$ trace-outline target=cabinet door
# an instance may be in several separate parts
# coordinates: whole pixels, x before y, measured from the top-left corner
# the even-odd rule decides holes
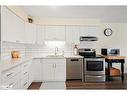
[[[65,26],[54,26],[56,27],[55,38],[57,40],[61,41],[65,41]]]
[[[27,23],[26,22],[25,33],[25,37],[26,43],[33,44],[35,44],[36,40],[36,25],[35,24]]]
[[[79,26],[66,26],[66,43],[70,45],[73,44],[79,44],[79,38],[80,40],[79,33]]]
[[[46,26],[45,29],[45,40],[49,40],[49,41],[57,39],[55,38],[56,34],[56,27],[54,26]]]
[[[15,17],[16,21],[15,30],[17,32],[16,35],[17,33],[17,37],[16,41],[20,43],[25,43],[25,22],[21,19],[19,17]]]
[[[50,40],[50,41],[54,40],[61,41],[65,41],[65,26],[60,26],[54,25],[52,26],[46,26],[45,29],[45,40]]]
[[[1,21],[2,19],[2,26],[1,24],[2,28],[2,40],[4,41],[15,42],[17,38],[17,34],[15,30],[15,24],[16,26],[15,18],[14,14],[9,10],[5,7],[2,7],[2,13],[1,11],[2,15]]]
[[[36,82],[41,81],[42,81],[42,68],[41,64],[40,59],[33,59],[32,65],[32,69],[33,81],[38,81]]]
[[[43,81],[54,81],[54,64],[50,63],[43,63],[42,69],[43,67],[42,71],[43,69],[42,73],[43,77]]]
[[[6,7],[2,7],[2,13],[1,11],[2,15],[2,19],[1,17],[2,22],[1,27],[2,25],[2,41],[15,42],[21,42],[21,43],[25,42],[24,39],[25,38],[24,35],[25,31],[24,33],[25,26],[24,21],[19,17],[12,12],[8,9]]]
[[[66,79],[66,63],[61,64],[63,63],[56,63],[55,66],[55,71],[54,80],[57,81],[65,81]]]
[[[73,35],[73,44],[79,44],[80,42],[79,38],[80,40],[79,31],[79,26],[73,26],[72,37]]]
[[[45,29],[45,26],[39,25],[37,25],[37,30],[36,35],[37,33],[37,40],[36,38],[37,42],[36,40],[37,44],[43,44],[44,42]]]

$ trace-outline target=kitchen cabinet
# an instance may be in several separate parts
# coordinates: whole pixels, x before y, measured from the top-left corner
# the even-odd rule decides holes
[[[21,64],[21,85],[20,89],[27,89],[33,81],[33,76],[31,72],[31,68],[32,60],[28,60],[30,61],[27,61]]]
[[[80,36],[94,36],[98,37],[98,35],[100,32],[99,33],[99,28],[96,26],[80,26]]]
[[[33,59],[31,71],[33,76],[33,81],[37,82],[35,81],[39,82],[37,81],[42,81],[42,63],[39,61],[42,59]]]
[[[42,60],[44,61],[43,62],[42,69],[43,67],[42,71],[43,69],[42,73],[43,77],[43,81],[65,81],[66,79],[66,61],[63,57],[62,59],[56,58],[52,59],[54,58],[46,58]]]
[[[54,75],[55,73],[54,78],[55,76],[55,81],[65,81],[66,79],[66,62],[62,62],[64,63],[56,63],[55,66]],[[63,61],[65,61],[64,59]]]
[[[47,63],[43,63],[42,69],[43,67],[42,71],[43,69],[42,73],[43,77],[43,81],[54,81],[54,64]]]
[[[69,45],[79,44],[80,42],[80,41],[79,38],[80,40],[79,31],[80,31],[79,28],[80,30],[79,26],[66,26],[66,43]]]
[[[36,25],[31,23],[26,23],[25,26],[25,39],[26,43],[31,44],[35,44],[36,42]]]
[[[36,35],[37,39],[36,38],[37,42],[36,40],[37,44],[43,44],[44,43],[45,31],[45,26],[41,25],[37,25],[37,33],[36,31],[37,37]]]
[[[54,25],[49,25],[45,26],[45,40],[48,41],[53,41],[51,40],[60,41],[65,41],[65,26],[59,25],[60,26]]]
[[[8,68],[8,69],[1,72],[1,85],[6,85],[10,87],[12,88],[10,89],[27,89],[33,81],[33,77],[32,79],[33,75],[29,72],[33,71],[31,69],[31,64],[32,60],[31,60],[24,62],[17,66],[10,68]]]
[[[25,23],[21,18],[16,15],[11,11],[7,8],[6,7],[2,7],[1,18],[1,22],[2,36],[2,41],[14,42],[23,43],[25,42],[24,37],[25,39],[25,34],[24,36],[25,32]]]
[[[6,85],[10,87],[12,88],[10,89],[20,89],[20,79],[21,71],[20,66],[17,66],[8,70],[6,70],[1,73],[1,78],[2,76],[1,81],[2,86],[3,85]]]

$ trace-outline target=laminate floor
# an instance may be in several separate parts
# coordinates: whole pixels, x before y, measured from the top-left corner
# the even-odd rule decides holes
[[[76,90],[91,89],[95,89],[99,90],[103,89],[101,90],[106,89],[111,89],[112,90],[121,89],[119,90],[123,89],[124,90],[125,89],[126,91],[127,87],[127,78],[126,76],[124,83],[122,83],[120,79],[113,79],[112,81],[103,83],[87,83],[83,82],[80,80],[72,80],[66,81],[66,89],[69,90],[69,89],[72,90]],[[36,89],[34,90],[39,89],[40,89],[40,90],[46,87],[45,85],[47,85],[47,84],[40,82],[33,82],[28,89],[33,89],[31,90]],[[54,87],[56,85],[54,84],[58,85],[56,84],[58,83],[53,83]],[[51,89],[52,91],[52,88]]]

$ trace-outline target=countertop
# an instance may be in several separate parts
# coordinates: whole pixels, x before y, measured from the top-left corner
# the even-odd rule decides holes
[[[1,61],[0,68],[0,73],[1,71],[4,72],[2,71],[7,70],[19,65],[23,63],[32,59],[34,58],[32,57],[24,57],[17,59],[5,60]]]
[[[112,55],[104,56],[104,55],[102,56],[106,59],[126,59],[126,57],[124,56],[110,56]]]
[[[54,57],[40,56],[25,56],[21,58],[17,59],[5,60],[1,61],[0,68],[0,75],[2,71],[3,72],[6,70],[8,70],[23,63],[27,61],[31,60],[35,58],[41,59],[42,58],[58,58],[56,59],[61,58],[84,58],[82,56],[78,56],[68,55],[69,56],[59,57]]]

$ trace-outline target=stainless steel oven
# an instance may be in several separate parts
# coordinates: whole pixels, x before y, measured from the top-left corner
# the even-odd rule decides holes
[[[84,73],[85,77],[84,78],[85,82],[86,82],[90,81],[91,83],[91,81],[96,82],[106,81],[105,80],[105,62],[104,58],[84,58]]]

